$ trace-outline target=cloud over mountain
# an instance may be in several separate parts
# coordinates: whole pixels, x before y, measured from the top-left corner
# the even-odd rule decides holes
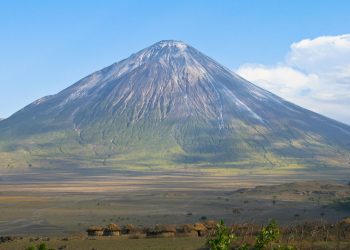
[[[341,121],[350,124],[350,112],[346,112],[347,108],[350,107],[350,34],[335,36],[323,36],[312,39],[305,39],[294,43],[290,46],[290,50],[282,61],[273,65],[249,64],[244,64],[235,71],[243,77],[299,105]]]

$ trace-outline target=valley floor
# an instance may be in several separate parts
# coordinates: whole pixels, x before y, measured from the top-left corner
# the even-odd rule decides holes
[[[193,171],[186,169],[179,171],[150,173],[122,172],[109,169],[93,168],[76,170],[68,168],[62,169],[2,171],[0,177],[0,235],[17,235],[62,236],[85,232],[90,225],[106,225],[111,222],[121,225],[130,223],[141,226],[150,226],[156,224],[171,224],[194,223],[202,220],[211,219],[217,220],[222,219],[228,224],[239,223],[266,223],[270,218],[274,218],[281,224],[293,224],[311,220],[326,221],[337,221],[350,215],[348,198],[350,197],[349,174],[335,171],[330,175],[313,172],[308,173],[292,172],[291,173],[248,170],[229,174],[218,171],[214,174],[209,172]]]

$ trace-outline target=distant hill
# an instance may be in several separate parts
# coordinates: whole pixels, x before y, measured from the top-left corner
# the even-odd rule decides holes
[[[194,48],[182,42],[173,40],[159,42],[132,55],[128,58],[87,76],[58,94],[44,97],[30,104],[7,119],[0,122],[0,166],[43,166],[68,164],[77,165],[150,167],[154,169],[174,165],[199,164],[204,166],[245,167],[290,167],[349,166],[350,138],[350,126],[344,124],[302,108],[250,83]]]

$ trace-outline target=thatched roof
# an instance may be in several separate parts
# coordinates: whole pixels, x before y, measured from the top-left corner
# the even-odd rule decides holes
[[[208,229],[203,225],[205,224],[199,223],[195,223],[194,226],[194,230],[199,231],[205,231]]]
[[[132,230],[136,229],[136,227],[132,224],[127,224],[123,226],[123,229]]]
[[[87,232],[102,231],[105,229],[101,226],[90,226],[87,230]]]
[[[188,233],[194,231],[196,231],[194,226],[190,224],[187,224],[183,225],[181,229],[182,229],[183,232]]]
[[[108,231],[121,231],[119,226],[116,224],[112,223],[108,225],[105,229]]]
[[[209,220],[204,223],[205,227],[209,230],[214,229],[216,228],[217,222],[213,220]]]
[[[162,233],[169,232],[174,232],[175,234],[176,230],[176,227],[173,225],[156,225],[153,231],[156,232]]]
[[[344,218],[343,221],[342,219],[340,223],[344,225],[350,225],[350,217],[346,218]]]
[[[138,231],[138,228],[132,224],[127,224],[122,227],[122,231],[127,232],[132,232],[130,233]]]

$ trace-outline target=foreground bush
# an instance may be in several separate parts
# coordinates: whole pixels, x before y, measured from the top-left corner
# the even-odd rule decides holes
[[[231,233],[230,232],[229,228],[225,226],[225,225],[222,219],[219,224],[218,223],[215,230],[215,234],[213,238],[209,239],[208,240],[207,242],[210,247],[211,250],[228,250],[230,249],[231,241],[237,238]]]
[[[242,245],[235,248],[231,248],[231,243],[238,238],[232,232],[224,223],[222,219],[219,224],[217,224],[214,235],[209,238],[207,242],[211,250],[228,250],[232,249],[243,250],[295,250],[296,248],[292,246],[284,245],[279,245],[275,243],[280,237],[280,230],[277,224],[274,220],[270,221],[268,225],[262,228],[255,240],[255,245],[250,245],[244,242]]]

